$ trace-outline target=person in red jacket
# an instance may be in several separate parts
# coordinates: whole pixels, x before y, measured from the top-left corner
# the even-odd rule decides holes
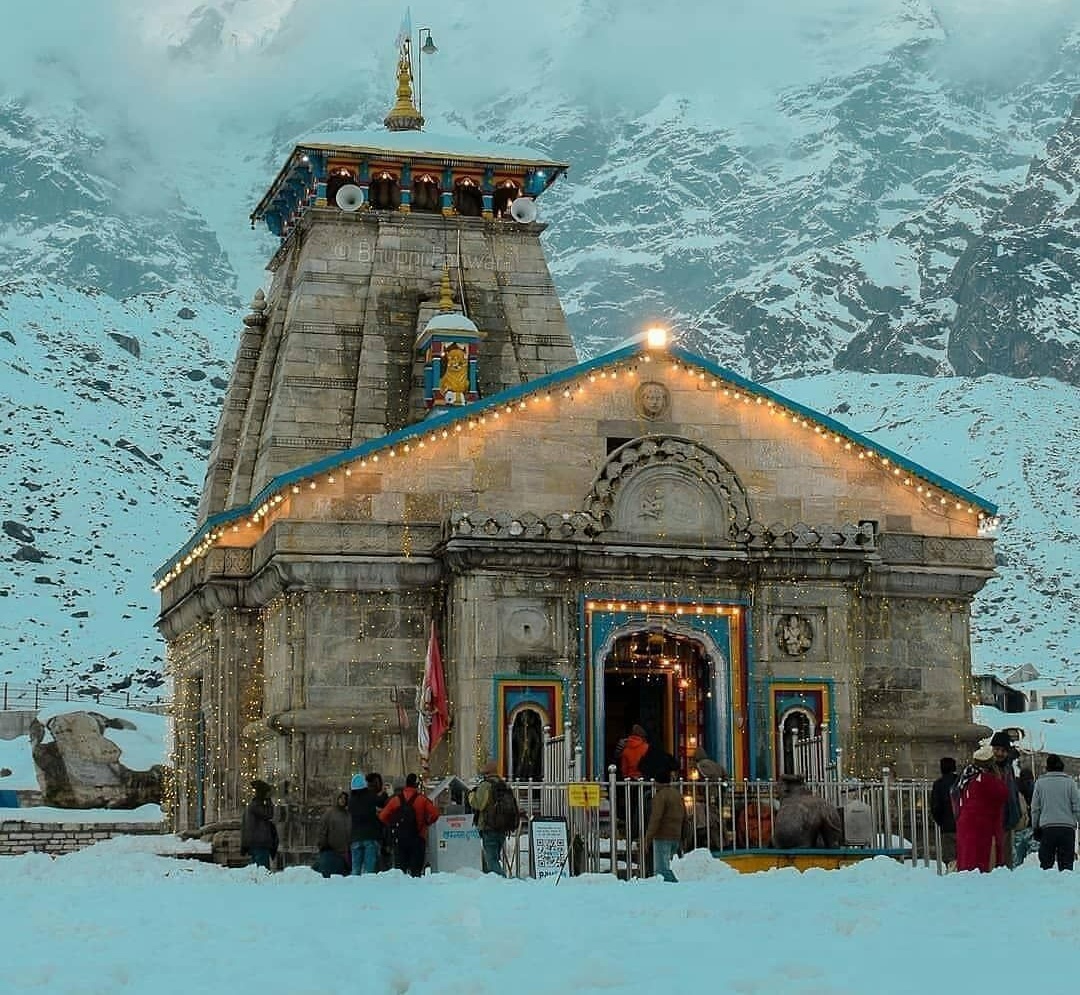
[[[437,821],[439,813],[435,805],[423,794],[418,791],[418,780],[415,774],[409,773],[403,788],[396,792],[379,812],[378,817],[389,829],[394,845],[395,867],[415,877],[422,876],[426,860],[426,846],[429,827]]]
[[[616,750],[616,759],[619,766],[621,776],[624,780],[639,779],[643,776],[639,766],[644,756],[649,750],[650,746],[645,729],[641,725],[635,724],[631,730],[631,734],[618,744]]]
[[[993,750],[988,746],[976,750],[972,762],[962,773],[955,789],[959,807],[956,821],[957,871],[976,870],[987,873],[995,867],[1006,865],[1008,857],[1005,850],[1004,812],[1010,791],[1004,778],[994,764]]]

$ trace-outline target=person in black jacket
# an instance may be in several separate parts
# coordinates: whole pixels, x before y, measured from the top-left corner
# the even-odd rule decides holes
[[[273,819],[273,806],[271,800],[272,787],[266,782],[258,779],[252,782],[254,796],[245,809],[242,817],[241,832],[241,853],[251,856],[252,862],[269,870],[277,855],[278,847],[278,834]]]
[[[940,830],[941,840],[941,859],[946,865],[956,860],[956,822],[951,797],[951,791],[957,780],[955,757],[942,757],[939,763],[941,776],[934,781],[931,792],[930,807],[931,815]]]
[[[349,866],[351,831],[351,817],[348,809],[349,793],[341,790],[336,796],[334,804],[325,811],[320,821],[317,840],[318,852],[315,868],[325,879],[335,875],[345,876],[349,875]]]
[[[380,854],[383,842],[384,827],[377,814],[388,802],[381,775],[377,773],[369,773],[365,779],[360,775],[354,778],[349,800],[349,810],[352,828],[351,839],[351,875],[356,876],[366,873],[375,873],[379,870]]]

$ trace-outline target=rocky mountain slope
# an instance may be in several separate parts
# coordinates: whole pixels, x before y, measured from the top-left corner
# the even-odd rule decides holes
[[[978,600],[977,664],[1003,670],[1028,659],[1046,672],[1070,673],[1080,657],[1080,637],[1071,631],[1080,477],[1067,455],[1076,446],[1079,379],[1080,31],[1066,3],[1001,3],[977,19],[960,0],[883,0],[866,6],[826,0],[809,8],[784,0],[785,18],[750,11],[722,20],[705,0],[687,0],[692,36],[660,20],[640,1],[554,0],[526,31],[477,35],[501,19],[495,0],[440,8],[439,55],[425,61],[424,109],[434,130],[540,145],[573,166],[540,204],[553,271],[583,356],[611,347],[657,316],[672,323],[685,345],[807,401],[1003,505],[1000,576]],[[0,471],[10,502],[0,514],[0,679],[154,690],[161,680],[161,648],[152,629],[151,572],[186,538],[239,328],[239,300],[255,290],[275,240],[247,229],[246,215],[293,142],[311,132],[378,125],[387,105],[398,7],[377,0],[365,20],[386,29],[346,43],[339,26],[355,12],[338,0],[171,0],[143,21],[117,2],[91,23],[72,2],[70,42],[34,17],[0,47],[7,101],[0,105]]]

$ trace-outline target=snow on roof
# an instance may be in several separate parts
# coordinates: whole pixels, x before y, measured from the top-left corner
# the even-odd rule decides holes
[[[479,334],[477,327],[469,318],[460,312],[447,312],[434,315],[424,326],[424,331],[466,331],[475,334]]]
[[[564,166],[544,151],[529,147],[488,142],[465,135],[442,135],[429,132],[379,130],[375,131],[346,131],[308,137],[298,144],[298,148],[353,149],[429,155],[439,158],[464,158],[483,159],[502,162],[519,162],[539,165]]]

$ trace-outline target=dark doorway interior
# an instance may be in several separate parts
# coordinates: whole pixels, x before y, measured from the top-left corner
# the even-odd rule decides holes
[[[634,724],[640,724],[645,728],[651,742],[664,743],[668,711],[668,682],[658,675],[651,679],[646,673],[636,674],[607,672],[605,676],[605,765],[615,762],[615,752],[618,740],[627,735]]]
[[[702,746],[708,751],[714,737],[713,667],[701,643],[685,635],[653,630],[629,634],[618,639],[605,662],[604,689],[604,767],[613,762],[618,741],[629,733],[634,723],[644,726],[651,744],[673,755],[683,776],[689,776],[695,751]]]

